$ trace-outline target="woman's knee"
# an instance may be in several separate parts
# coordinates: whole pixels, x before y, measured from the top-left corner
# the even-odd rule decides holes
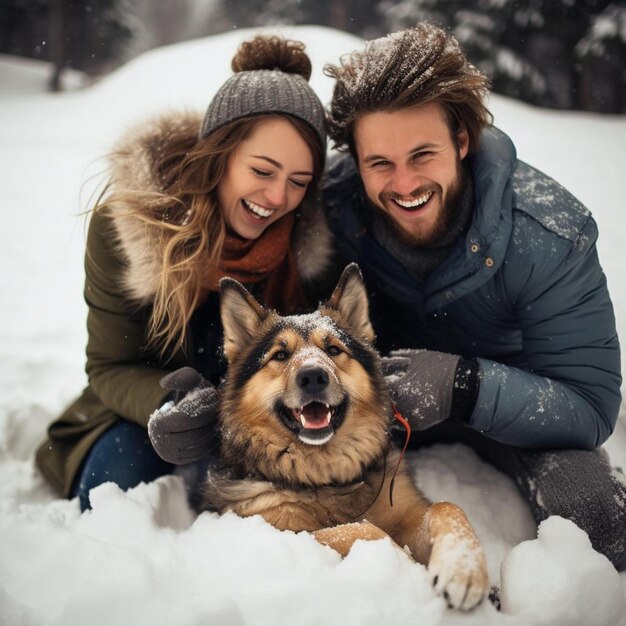
[[[148,438],[147,431],[137,424],[121,419],[98,439],[89,451],[75,480],[71,495],[78,496],[82,512],[90,507],[89,494],[91,489],[106,482],[113,482],[124,490],[131,488],[142,482],[149,482],[160,476],[171,472],[172,466],[161,459],[154,450]]]

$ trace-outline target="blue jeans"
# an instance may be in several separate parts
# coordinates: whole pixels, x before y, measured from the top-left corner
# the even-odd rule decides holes
[[[163,475],[171,473],[174,466],[162,460],[157,454],[150,443],[146,429],[130,421],[120,419],[117,423],[104,433],[94,444],[87,455],[72,487],[72,496],[78,496],[81,510],[90,509],[89,490],[105,482],[115,482],[121,489],[126,490],[137,485],[141,482],[149,482]]]

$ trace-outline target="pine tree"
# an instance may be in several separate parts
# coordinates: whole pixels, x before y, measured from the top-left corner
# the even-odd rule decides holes
[[[0,9],[0,51],[54,62],[54,69],[50,84],[53,90],[61,89],[61,73],[66,66],[83,71],[93,76],[109,70],[125,58],[128,44],[135,34],[137,26],[133,19],[130,0],[8,0]]]
[[[626,5],[613,3],[598,15],[593,16],[588,32],[577,44],[575,51],[579,64],[579,86],[577,91],[579,100],[579,108],[586,110],[613,113],[626,113],[626,73],[625,69],[626,51]]]
[[[610,0],[531,0],[522,3],[517,0],[400,0],[383,0],[378,6],[387,31],[393,31],[410,26],[421,20],[426,20],[448,29],[456,36],[470,60],[490,78],[495,92],[543,106],[570,109],[584,109],[618,113],[624,111],[625,103],[626,58],[624,36],[625,8]]]

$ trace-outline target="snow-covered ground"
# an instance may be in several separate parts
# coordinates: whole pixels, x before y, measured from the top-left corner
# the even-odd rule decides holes
[[[104,164],[101,158],[124,128],[147,115],[172,107],[203,109],[219,85],[230,75],[229,64],[237,44],[251,31],[236,32],[156,50],[139,57],[94,87],[58,95],[45,94],[46,68],[39,64],[0,56],[0,231],[3,237],[0,272],[0,625],[56,624],[66,626],[136,624],[192,626],[203,624],[417,624],[610,625],[623,621],[626,574],[618,575],[605,558],[593,551],[584,533],[559,517],[545,521],[538,533],[513,483],[461,445],[436,446],[413,455],[420,486],[430,498],[453,500],[466,510],[485,546],[491,581],[501,587],[504,611],[500,614],[487,602],[471,614],[453,614],[429,587],[423,570],[385,542],[358,544],[344,561],[305,534],[280,533],[257,518],[204,514],[196,518],[187,507],[179,478],[167,477],[124,493],[109,483],[92,492],[93,511],[79,516],[77,501],[58,501],[34,468],[33,453],[48,424],[84,385],[85,308],[82,299],[82,261],[86,208]],[[498,126],[512,137],[522,158],[562,182],[591,209],[600,226],[599,251],[614,302],[621,336],[626,337],[626,293],[620,289],[624,273],[623,200],[626,190],[623,166],[626,119],[540,110],[494,95],[490,104]],[[325,102],[330,98],[332,82],[321,74],[322,66],[363,43],[352,36],[315,26],[281,30],[306,42],[314,64],[313,85]],[[606,445],[614,464],[626,467],[626,417],[623,409],[617,429]]]

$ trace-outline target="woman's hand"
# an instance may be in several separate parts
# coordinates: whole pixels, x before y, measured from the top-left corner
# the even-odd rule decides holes
[[[217,389],[198,372],[190,367],[184,367],[167,375],[160,380],[160,385],[172,392],[172,399],[151,415],[148,424],[148,435],[155,450],[163,460],[178,465],[190,463],[207,456],[215,446],[219,411],[219,395]]]

